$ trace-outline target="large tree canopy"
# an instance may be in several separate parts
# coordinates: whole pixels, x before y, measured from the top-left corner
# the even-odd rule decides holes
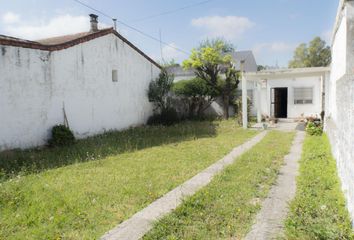
[[[193,49],[190,58],[183,62],[183,67],[186,69],[194,69],[197,76],[201,79],[205,80],[210,86],[216,87],[218,80],[218,76],[224,66],[230,64],[232,57],[229,53],[234,49],[233,46],[220,39],[216,39],[214,40],[207,40],[201,43],[199,47],[195,49]]]
[[[326,46],[326,42],[321,39],[320,37],[315,37],[308,45],[304,43],[300,44],[295,50],[293,59],[289,63],[289,68],[315,67],[317,67],[328,66],[331,62],[331,51],[329,46]]]
[[[194,69],[195,73],[199,79],[202,79],[213,90],[212,95],[222,96],[224,102],[225,112],[225,118],[228,118],[228,108],[230,99],[239,82],[239,77],[235,70],[233,69],[232,58],[230,54],[234,49],[233,45],[228,43],[221,39],[216,39],[212,40],[207,40],[201,43],[199,47],[192,50],[191,57],[183,62],[183,67],[186,69]],[[221,78],[220,74],[225,74],[225,78]]]

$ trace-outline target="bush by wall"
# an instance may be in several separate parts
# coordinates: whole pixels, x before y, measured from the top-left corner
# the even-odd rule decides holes
[[[73,133],[72,132],[67,126],[63,125],[57,125],[53,127],[51,132],[52,134],[52,136],[50,140],[49,141],[49,145],[52,146],[66,146],[74,143],[75,142],[75,138]]]
[[[318,136],[322,135],[323,131],[323,129],[322,124],[317,124],[314,122],[308,122],[307,126],[306,127],[306,131],[309,135],[314,136]]]

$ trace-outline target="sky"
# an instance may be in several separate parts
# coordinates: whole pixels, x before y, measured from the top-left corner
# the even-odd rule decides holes
[[[264,65],[286,67],[293,54],[295,48],[301,43],[311,41],[314,37],[319,36],[330,44],[332,31],[335,20],[339,0],[211,0],[207,1],[195,0],[80,0],[83,2],[157,39],[161,40],[169,45],[164,45],[118,23],[118,31],[125,37],[152,58],[158,61],[169,61],[173,59],[179,63],[188,58],[188,53],[202,41],[208,38],[223,38],[234,45],[237,50],[252,50],[259,65]],[[79,4],[73,0],[0,0],[0,34],[33,40],[85,31],[89,30],[89,19],[88,14],[93,13],[99,15],[100,28],[113,26],[112,20]],[[159,16],[155,16],[165,12],[173,12]],[[181,12],[172,10],[184,8]],[[156,17],[146,18],[150,16]]]

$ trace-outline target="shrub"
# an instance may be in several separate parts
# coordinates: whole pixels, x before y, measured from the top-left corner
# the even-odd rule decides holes
[[[194,79],[180,81],[174,84],[172,90],[175,95],[179,97],[184,104],[186,108],[182,110],[184,114],[188,116],[189,119],[199,118],[203,117],[204,112],[211,104],[215,99],[217,95],[213,89],[202,79],[198,78],[192,78]]]
[[[322,135],[323,131],[322,125],[321,124],[317,124],[314,122],[308,122],[307,126],[306,127],[306,132],[310,135],[314,136],[318,136]]]
[[[161,125],[159,124],[170,126],[168,125],[172,125],[176,123],[180,120],[177,113],[175,109],[171,108],[168,108],[163,110],[162,109],[161,113],[156,113],[149,118],[148,121],[148,125]]]
[[[67,126],[63,125],[57,125],[53,127],[51,132],[52,134],[52,136],[50,140],[49,141],[49,145],[52,146],[64,146],[72,144],[75,142],[75,138],[73,133],[72,132]]]
[[[173,85],[174,77],[174,76],[170,74],[165,70],[167,69],[162,69],[160,75],[159,73],[159,77],[154,80],[150,82],[148,92],[148,98],[150,102],[154,103],[155,107],[155,110],[159,110],[166,109],[170,107],[170,100],[169,93]]]

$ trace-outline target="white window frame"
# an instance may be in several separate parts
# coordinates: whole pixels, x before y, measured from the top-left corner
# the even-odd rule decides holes
[[[314,104],[314,87],[294,87],[293,90],[293,96],[294,102],[293,100],[294,105],[310,105]],[[306,92],[301,92],[302,96],[300,97],[297,96],[296,90],[308,90],[311,89],[311,97],[306,97]]]

